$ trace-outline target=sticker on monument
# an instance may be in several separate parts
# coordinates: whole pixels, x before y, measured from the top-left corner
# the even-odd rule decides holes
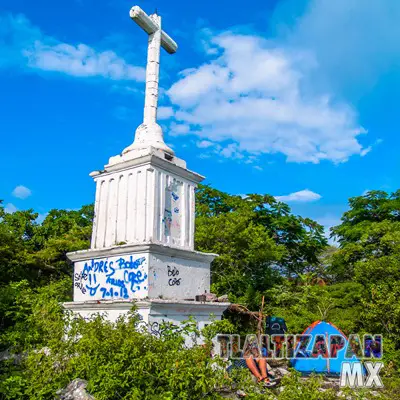
[[[137,254],[133,255],[128,255],[104,258],[98,258],[75,263],[74,284],[74,301],[97,300],[122,299],[142,298],[147,296],[148,278],[148,262],[145,254]]]

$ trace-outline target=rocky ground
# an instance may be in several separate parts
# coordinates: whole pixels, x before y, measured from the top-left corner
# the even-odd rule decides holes
[[[86,390],[87,382],[83,380],[79,379],[75,379],[64,389],[59,391],[57,394],[59,400],[95,400],[94,397],[89,394]]]
[[[57,393],[57,400],[96,400],[86,391],[87,382],[80,379],[74,379],[65,389],[61,390]],[[282,377],[289,373],[286,361],[273,361],[270,366],[269,371],[275,378],[279,382]],[[246,397],[246,393],[240,390],[232,390],[232,388],[227,388],[225,392],[224,390],[220,391],[221,396],[227,399],[238,400]],[[325,377],[321,390],[326,390],[332,388],[338,391],[339,395],[339,382],[338,378],[333,378]],[[283,386],[278,384],[273,390],[276,392],[283,391]],[[307,380],[308,378],[304,376],[303,380]]]
[[[86,391],[87,382],[80,379],[75,379],[65,389],[58,391],[56,399],[59,400],[95,400],[95,398]],[[284,390],[284,385],[279,381],[286,375],[290,373],[288,369],[288,364],[286,360],[271,360],[268,369],[274,377],[272,381],[276,380],[278,383],[274,388],[264,388],[260,387],[260,393],[265,393],[265,391],[270,391],[278,397],[279,393]],[[329,389],[333,389],[337,394],[337,399],[345,399],[352,400],[352,397],[345,397],[340,389],[339,382],[339,377],[330,377],[324,376],[319,392],[323,392]],[[225,389],[220,389],[219,393],[224,399],[238,400],[247,398],[246,393],[241,390],[230,387]],[[369,399],[379,397],[379,393],[374,391],[369,392]],[[307,381],[310,377],[301,377],[301,381]]]

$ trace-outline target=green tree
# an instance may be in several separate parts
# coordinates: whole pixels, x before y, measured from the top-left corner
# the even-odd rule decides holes
[[[381,333],[385,333],[387,338],[394,341],[396,347],[400,348],[400,313],[397,300],[400,296],[400,287],[398,283],[400,278],[400,190],[391,194],[381,191],[370,191],[365,195],[349,199],[350,210],[344,213],[341,224],[333,229],[332,233],[337,239],[340,244],[339,250],[334,254],[331,271],[338,281],[342,281],[351,279],[362,284],[364,288],[362,301],[364,306],[362,316],[365,330]]]
[[[301,276],[299,280],[293,281],[284,281],[282,285],[275,285],[268,293],[269,302],[266,311],[272,315],[278,315],[284,318],[287,323],[289,331],[295,333],[300,333],[313,322],[317,320],[323,320],[332,322],[347,334],[357,332],[362,325],[361,315],[362,307],[361,302],[363,291],[363,286],[355,282],[345,282],[329,285],[319,284],[315,274],[306,274]]]
[[[283,276],[296,277],[306,271],[312,271],[320,267],[319,255],[327,245],[322,226],[309,219],[305,219],[290,213],[290,209],[286,204],[276,201],[274,197],[267,195],[250,195],[245,198],[230,195],[207,186],[199,186],[196,198],[196,230],[195,243],[198,250],[216,253],[220,255],[212,264],[212,276],[213,290],[220,294],[229,293],[232,301],[243,302],[254,307],[259,307],[262,293],[277,283],[282,281]]]
[[[72,269],[66,256],[67,252],[89,248],[92,225],[93,213],[93,206],[84,206],[79,210],[74,211],[60,210],[51,210],[42,223],[37,222],[38,214],[32,210],[18,211],[11,213],[6,213],[0,202],[0,272],[2,279],[0,283],[0,333],[15,323],[9,312],[11,306],[17,301],[17,297],[21,288],[27,286],[31,288],[45,286],[53,280],[63,280],[66,276],[71,283]]]

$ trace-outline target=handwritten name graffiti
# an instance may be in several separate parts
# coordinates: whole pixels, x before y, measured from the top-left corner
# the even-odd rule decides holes
[[[83,273],[75,273],[74,278],[74,285],[84,294],[86,293],[86,289],[83,281],[85,281],[88,279],[88,275],[87,274],[82,272]]]
[[[181,278],[170,278],[168,282],[169,286],[179,286],[181,282]]]
[[[168,276],[170,276],[174,277],[178,275],[179,275],[179,270],[174,266],[172,269],[169,265],[167,266],[168,272]]]
[[[156,336],[161,337],[163,333],[166,329],[163,325],[164,319],[163,322],[161,324],[158,322],[154,322],[148,325],[148,329],[151,334]]]
[[[84,266],[80,274],[75,274],[75,286],[79,287],[82,293],[90,297],[95,297],[104,299],[109,298],[118,298],[129,299],[133,294],[142,289],[147,290],[147,275],[144,269],[145,257],[135,258],[130,256],[128,257],[121,257],[117,259],[95,260],[95,259],[85,262]],[[84,277],[77,283],[81,283],[82,279],[85,279],[84,291],[76,284],[80,276]]]
[[[179,271],[177,267],[176,266],[172,267],[168,265],[167,268],[167,273],[170,278],[168,281],[169,286],[179,286],[182,278],[177,278],[178,274],[179,276]]]

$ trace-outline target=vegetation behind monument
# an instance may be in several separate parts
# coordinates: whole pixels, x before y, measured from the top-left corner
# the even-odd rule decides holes
[[[231,196],[207,186],[200,186],[197,195],[196,246],[198,250],[221,254],[212,264],[212,290],[219,295],[228,294],[230,301],[246,305],[249,309],[258,310],[264,295],[267,313],[285,317],[290,332],[299,332],[316,319],[331,320],[346,333],[355,332],[383,333],[385,341],[384,347],[388,388],[398,393],[397,376],[399,372],[400,326],[400,191],[390,194],[377,190],[349,200],[350,209],[343,215],[341,224],[332,230],[340,246],[338,250],[327,245],[322,226],[309,219],[293,215],[288,206],[267,195]],[[35,348],[53,348],[54,357],[62,355],[61,336],[65,333],[59,319],[61,313],[60,302],[71,299],[72,288],[71,268],[66,259],[66,252],[89,248],[93,215],[93,206],[85,206],[76,211],[51,210],[42,223],[36,223],[38,214],[31,210],[7,214],[0,205],[0,271],[1,275],[0,306],[1,350],[11,349],[20,354]],[[2,361],[0,390],[5,398],[53,398],[54,391],[80,372],[100,394],[98,398],[108,398],[111,382],[106,383],[99,367],[104,357],[110,357],[107,368],[117,368],[111,372],[120,388],[130,381],[121,368],[125,366],[124,361],[115,362],[114,353],[125,358],[129,346],[147,346],[152,339],[143,334],[127,342],[129,326],[114,328],[98,320],[84,328],[88,346],[76,365],[69,363],[60,375],[51,372],[56,360],[29,351],[30,356],[21,365]],[[168,337],[154,349],[154,358],[160,366],[155,366],[151,360],[133,367],[138,374],[140,368],[145,376],[152,373],[171,376],[173,368],[192,378],[182,383],[182,393],[192,388],[196,373],[190,366],[197,363],[203,375],[200,381],[211,391],[218,373],[211,374],[204,350],[182,350],[176,337]],[[163,381],[168,389],[163,399],[176,398],[172,381]],[[153,386],[150,376],[146,382],[136,382],[139,397],[145,385]],[[161,352],[176,351],[173,356],[158,360],[157,349]],[[236,330],[245,331],[245,327],[232,318]],[[166,397],[170,389],[173,397]],[[40,395],[40,384],[44,392]]]

